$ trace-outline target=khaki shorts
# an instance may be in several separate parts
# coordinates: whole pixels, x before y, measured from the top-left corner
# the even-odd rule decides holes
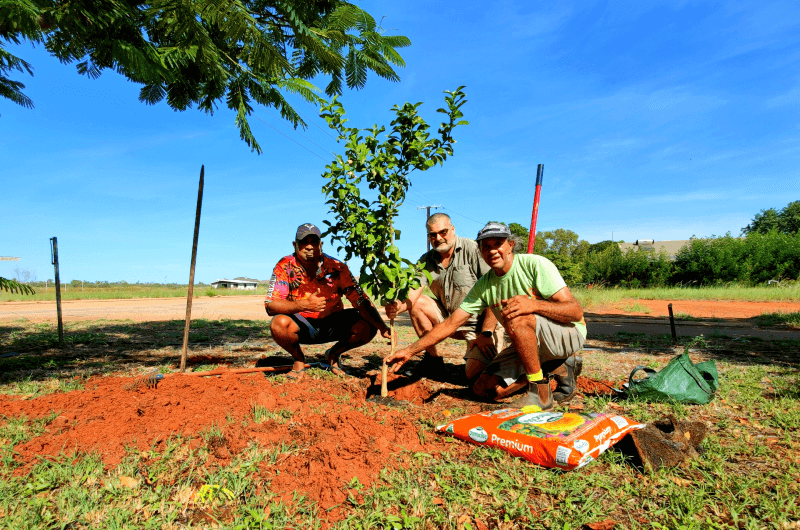
[[[454,339],[467,341],[466,348],[465,359],[473,358],[473,351],[481,352],[474,344],[477,337],[475,329],[468,327],[461,327],[449,337]],[[493,340],[497,351],[503,350],[506,344],[510,344],[510,340],[506,334],[502,325],[498,322],[493,333]],[[436,314],[437,320],[434,325],[442,322],[450,315],[438,299],[435,299]]]
[[[542,363],[553,360],[567,358],[581,349],[585,343],[585,339],[573,324],[562,324],[548,319],[537,314],[536,319],[537,337],[539,357]],[[477,348],[471,348],[465,358],[469,359],[475,359],[487,365],[484,373],[501,377],[508,386],[526,374],[519,355],[510,340],[505,343],[509,346],[499,351],[498,355],[493,359],[489,359]]]

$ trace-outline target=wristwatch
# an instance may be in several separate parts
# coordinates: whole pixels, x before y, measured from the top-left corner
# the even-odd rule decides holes
[[[493,331],[489,330],[484,330],[480,333],[484,336],[490,338],[493,336]]]

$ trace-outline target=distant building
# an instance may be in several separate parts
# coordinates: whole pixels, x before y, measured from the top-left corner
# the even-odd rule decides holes
[[[232,280],[226,279],[219,279],[211,283],[211,284],[215,289],[224,288],[246,290],[255,290],[258,284],[258,280],[254,280],[241,278],[237,278]]]
[[[658,253],[662,251],[666,253],[671,259],[674,259],[679,250],[691,242],[691,240],[657,241],[650,239],[640,239],[633,243],[618,243],[619,248],[623,252],[630,250],[650,252]]]

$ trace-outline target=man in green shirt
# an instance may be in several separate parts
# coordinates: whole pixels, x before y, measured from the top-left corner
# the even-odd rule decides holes
[[[491,270],[481,256],[475,241],[457,236],[450,217],[443,213],[435,213],[426,220],[426,230],[432,248],[419,259],[430,276],[420,275],[421,287],[410,292],[407,300],[391,302],[385,306],[387,316],[391,321],[399,314],[407,310],[418,337],[423,337],[436,325],[444,320],[460,307],[466,296],[478,280]],[[472,359],[477,358],[492,357],[503,348],[503,331],[491,310],[472,315],[450,337],[466,342],[466,377],[473,380],[485,367]],[[429,346],[421,362],[417,364],[414,373],[418,375],[439,375],[445,368],[443,360],[435,346]],[[430,288],[435,298],[422,294],[425,286]]]
[[[504,326],[511,340],[511,345],[491,359],[486,358],[486,368],[472,387],[478,394],[499,399],[523,389],[523,395],[510,404],[515,407],[534,405],[545,411],[552,408],[555,400],[568,400],[575,391],[578,364],[574,356],[583,346],[586,336],[586,327],[581,306],[571,293],[555,266],[543,256],[512,253],[514,244],[507,226],[497,223],[488,223],[476,236],[482,257],[492,270],[481,278],[470,291],[459,308],[421,339],[386,359],[395,372],[414,355],[439,342],[451,334],[471,316],[488,308]],[[549,381],[550,375],[555,376],[560,385],[556,395],[551,392]]]

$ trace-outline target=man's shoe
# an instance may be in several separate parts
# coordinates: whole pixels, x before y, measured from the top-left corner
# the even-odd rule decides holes
[[[554,405],[554,401],[552,395],[549,382],[549,378],[545,377],[542,381],[530,382],[529,381],[527,391],[518,398],[509,404],[511,407],[520,409],[531,406],[538,407],[539,410],[544,411],[552,409]]]
[[[443,357],[437,357],[426,353],[421,361],[418,362],[414,368],[406,372],[406,374],[414,378],[418,378],[420,379],[425,377],[440,376],[445,373],[445,365]]]
[[[556,382],[556,388],[552,394],[554,400],[560,403],[567,402],[573,398],[577,388],[577,378],[582,371],[582,357],[575,354],[573,354],[562,363],[563,370],[558,371],[562,373],[555,373],[551,372],[553,378]]]

